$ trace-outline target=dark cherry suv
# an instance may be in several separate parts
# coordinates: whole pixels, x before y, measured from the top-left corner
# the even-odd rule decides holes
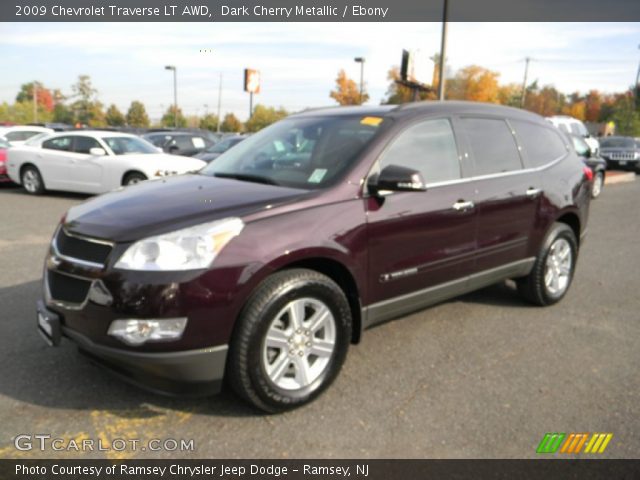
[[[44,274],[45,299],[38,304],[39,331],[54,345],[64,336],[76,343],[82,352],[129,379],[159,391],[211,393],[219,391],[224,377],[245,400],[266,411],[275,412],[299,406],[317,397],[337,376],[351,343],[357,343],[365,328],[504,279],[515,279],[524,298],[538,305],[550,305],[564,297],[573,277],[579,247],[586,229],[590,192],[583,165],[567,139],[541,117],[517,109],[465,102],[426,103],[397,106],[338,108],[304,112],[285,119],[252,136],[197,173],[143,183],[102,195],[69,210],[54,235]]]

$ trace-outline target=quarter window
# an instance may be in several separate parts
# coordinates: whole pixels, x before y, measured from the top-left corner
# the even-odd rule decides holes
[[[513,171],[522,169],[522,164],[515,140],[509,126],[504,120],[484,118],[463,118],[460,122],[462,130],[466,134],[475,162],[475,175],[479,176]]]
[[[531,167],[538,167],[549,163],[563,156],[566,152],[566,145],[556,130],[548,127],[534,124],[529,122],[517,120],[509,120],[516,132],[517,138],[525,152],[528,162]]]
[[[53,138],[42,143],[42,148],[55,150],[66,151],[70,151],[72,143],[72,137],[68,136],[59,137]]]
[[[397,137],[383,155],[380,161],[380,169],[390,165],[396,165],[417,170],[422,174],[426,183],[433,183],[459,179],[461,174],[457,148],[452,128],[449,120],[443,119],[425,121],[409,127]]]

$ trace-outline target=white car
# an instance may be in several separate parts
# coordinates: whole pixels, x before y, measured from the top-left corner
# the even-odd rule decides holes
[[[575,135],[583,138],[589,147],[592,155],[597,155],[600,147],[598,140],[590,134],[582,121],[573,117],[564,115],[557,115],[555,116],[547,117],[548,121],[565,133],[571,135]]]
[[[13,146],[17,146],[21,145],[34,136],[45,133],[49,134],[54,133],[53,129],[38,126],[20,125],[22,126],[0,127],[0,137],[4,138]]]
[[[200,170],[207,163],[196,159],[159,153],[157,148],[146,141],[134,135],[116,132],[84,131],[55,133],[29,145],[8,149],[7,169],[9,177],[16,183],[21,184],[29,194],[41,194],[46,190],[55,190],[96,194],[107,192],[122,186],[134,184],[145,180]]]

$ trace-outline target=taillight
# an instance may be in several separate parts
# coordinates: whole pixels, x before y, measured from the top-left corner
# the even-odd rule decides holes
[[[593,179],[593,171],[588,167],[586,166],[582,168],[585,176],[588,181],[592,181]]]

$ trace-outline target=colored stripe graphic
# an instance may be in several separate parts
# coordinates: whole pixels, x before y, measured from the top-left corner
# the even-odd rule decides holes
[[[536,451],[538,453],[555,453],[560,446],[566,435],[565,433],[546,433],[544,437],[540,443]]]
[[[588,437],[589,433],[581,433],[575,434],[573,433],[568,436],[561,449],[559,453],[567,453],[569,454],[580,453],[581,450]]]
[[[608,433],[594,433],[590,440],[585,449],[585,453],[603,453],[608,445],[610,441],[614,434]]]

